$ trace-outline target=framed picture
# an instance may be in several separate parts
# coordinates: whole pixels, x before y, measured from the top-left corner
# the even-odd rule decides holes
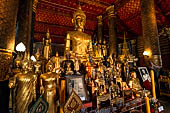
[[[74,90],[78,96],[79,96],[82,101],[88,100],[87,90],[85,86],[84,77],[85,76],[77,75],[68,75],[70,76],[66,76],[66,82],[67,90],[67,94],[70,94],[68,96],[71,94],[72,90],[73,87],[74,89]]]
[[[140,73],[141,77],[144,83],[147,79],[150,83],[151,81],[151,79],[148,71],[146,67],[138,67],[138,69]]]

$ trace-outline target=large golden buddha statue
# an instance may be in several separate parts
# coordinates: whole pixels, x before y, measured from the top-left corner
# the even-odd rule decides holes
[[[84,31],[84,27],[86,20],[86,16],[84,12],[82,11],[80,5],[79,7],[75,13],[73,15],[72,23],[73,23],[75,27],[75,31],[71,31],[67,33],[66,41],[66,45],[65,52],[66,54],[66,51],[71,51],[76,54],[77,54],[78,58],[82,61],[86,61],[90,52],[92,52],[92,43],[91,36],[83,32]],[[71,43],[72,40],[72,45]]]

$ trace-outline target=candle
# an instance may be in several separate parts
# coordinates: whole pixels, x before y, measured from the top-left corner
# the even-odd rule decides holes
[[[66,85],[65,87],[66,81],[65,79],[61,79],[60,93],[60,103],[62,106],[60,108],[60,113],[64,113],[63,110],[63,105],[65,102],[65,91]]]
[[[154,72],[155,71],[151,70],[151,74],[152,86],[152,93],[154,98],[156,99],[155,84],[154,77]]]
[[[151,113],[150,108],[149,98],[147,97],[145,97],[146,109],[146,113]]]
[[[66,81],[65,80],[61,80],[61,84],[60,88],[61,86],[60,91],[60,104],[66,103],[65,102],[65,87],[66,89],[65,83]]]

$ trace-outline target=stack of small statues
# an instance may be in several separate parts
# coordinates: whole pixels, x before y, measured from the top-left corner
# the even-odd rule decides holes
[[[77,11],[73,15],[73,23],[75,26],[75,31],[68,32],[66,39],[66,45],[64,55],[64,57],[60,57],[57,52],[55,56],[51,57],[51,42],[50,35],[48,29],[46,36],[43,40],[42,54],[40,54],[40,50],[38,48],[35,55],[35,59],[30,59],[29,55],[25,55],[23,59],[18,55],[15,61],[15,67],[13,70],[13,76],[10,78],[9,85],[12,91],[12,97],[13,107],[12,105],[13,112],[22,113],[28,113],[35,102],[39,101],[39,97],[43,97],[48,104],[48,108],[47,113],[55,113],[59,112],[61,113],[64,111],[56,108],[63,108],[66,101],[69,96],[65,98],[65,94],[69,92],[64,91],[66,87],[62,86],[66,83],[62,84],[60,80],[68,76],[83,76],[83,80],[82,84],[86,87],[87,94],[90,98],[83,100],[85,102],[90,101],[94,101],[99,96],[103,96],[109,94],[111,99],[114,99],[118,97],[123,97],[130,94],[132,98],[137,97],[141,97],[145,95],[145,94],[136,75],[135,68],[136,70],[136,62],[134,59],[133,66],[134,70],[130,70],[130,65],[128,61],[130,58],[126,55],[123,60],[122,60],[114,55],[108,55],[107,51],[106,42],[96,44],[92,44],[91,36],[83,32],[86,18],[86,16],[79,6]],[[41,109],[38,109],[37,113]]]
[[[47,101],[49,105],[48,109],[48,113],[57,113],[57,109],[61,104],[59,98],[66,94],[59,93],[61,86],[60,79],[69,75],[84,76],[85,86],[90,88],[86,88],[89,95],[93,96],[84,101],[93,101],[98,96],[102,96],[106,94],[110,94],[111,99],[122,97],[127,94],[127,96],[131,94],[131,98],[141,97],[145,95],[143,88],[141,87],[139,79],[136,77],[136,73],[133,69],[130,73],[130,68],[128,64],[127,69],[125,65],[122,69],[122,63],[120,63],[119,59],[115,57],[112,60],[112,57],[105,57],[99,61],[94,62],[94,61],[90,62],[90,60],[84,61],[80,63],[75,54],[74,60],[71,57],[70,51],[66,53],[66,58],[65,60],[58,56],[58,53],[56,53],[56,56],[50,58],[44,67],[42,66],[44,61],[41,57],[38,49],[35,57],[36,61],[32,61],[30,58],[29,60],[26,54],[23,60],[17,57],[15,61],[16,67],[13,71],[15,75],[10,78],[9,86],[13,91],[13,98],[14,96],[13,102],[14,102],[13,106],[13,110],[17,112],[17,113],[21,113],[29,110],[32,103],[37,101],[38,97],[43,94],[43,98]],[[125,73],[122,76],[122,71]],[[43,73],[42,70],[46,70]],[[44,68],[45,67],[45,69],[41,69]]]

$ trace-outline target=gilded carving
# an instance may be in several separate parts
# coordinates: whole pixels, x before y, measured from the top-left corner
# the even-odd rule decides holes
[[[76,113],[81,109],[82,103],[82,102],[80,98],[76,93],[74,90],[73,88],[71,94],[66,103],[64,107],[64,112],[67,113]]]

